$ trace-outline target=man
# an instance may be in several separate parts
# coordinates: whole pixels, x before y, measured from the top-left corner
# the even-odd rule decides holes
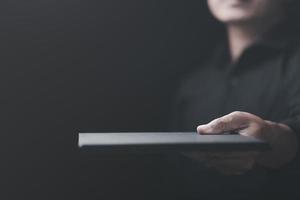
[[[295,162],[298,148],[298,134],[300,134],[300,81],[299,77],[300,71],[300,49],[287,28],[283,25],[287,14],[287,10],[291,1],[283,0],[208,0],[208,7],[216,19],[225,24],[227,32],[227,43],[217,50],[214,56],[206,65],[201,67],[184,80],[177,96],[173,118],[173,130],[189,131],[197,127],[197,133],[202,134],[221,134],[227,131],[235,131],[242,135],[256,137],[266,141],[271,145],[271,150],[263,153],[252,152],[242,153],[205,154],[197,152],[183,155],[214,169],[222,174],[233,176],[233,175],[250,174],[258,168],[270,171],[283,169]],[[193,176],[192,169],[187,175]],[[195,182],[197,175],[191,178]],[[242,183],[237,180],[237,184]],[[194,171],[198,169],[194,167]]]

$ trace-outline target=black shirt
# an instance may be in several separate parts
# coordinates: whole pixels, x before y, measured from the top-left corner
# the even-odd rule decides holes
[[[300,47],[296,38],[279,35],[260,40],[245,50],[238,61],[232,65],[229,61],[228,49],[226,43],[217,49],[210,60],[203,66],[199,66],[197,70],[193,72],[183,80],[176,97],[172,119],[171,126],[173,130],[182,131],[195,131],[198,125],[207,123],[215,118],[220,117],[233,111],[242,111],[254,114],[266,120],[285,123],[291,127],[296,132],[300,132]]]
[[[263,37],[245,50],[238,61],[233,64],[230,62],[227,44],[220,45],[209,60],[204,66],[197,67],[197,70],[189,74],[182,82],[179,88],[174,105],[171,123],[171,131],[196,131],[196,127],[201,124],[205,124],[216,118],[220,117],[234,111],[242,111],[252,113],[266,120],[284,123],[291,127],[298,134],[300,134],[300,48],[298,40],[287,31],[281,27],[279,31],[275,29],[271,32]],[[281,191],[284,195],[288,190],[293,196],[297,190],[293,186],[296,179],[299,182],[300,177],[296,162],[289,166],[278,171],[272,172],[260,169],[256,169],[242,177],[231,177],[229,183],[227,178],[215,178],[215,182],[224,182],[218,186],[212,186],[212,188],[219,187],[219,190],[210,190],[220,192],[220,188],[227,185],[228,189],[250,183],[243,188],[250,188],[250,194],[254,190],[269,190],[271,194],[279,195],[274,190]],[[209,173],[198,172],[202,167],[190,160],[181,157],[171,161],[178,170],[174,173],[181,177],[182,185],[185,185],[188,193],[197,197],[199,192],[199,179],[210,179]],[[242,195],[248,192],[241,192]],[[267,185],[270,187],[263,187]]]

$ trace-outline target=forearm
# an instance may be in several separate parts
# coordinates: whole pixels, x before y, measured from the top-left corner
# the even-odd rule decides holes
[[[295,133],[288,126],[284,124],[271,122],[269,121],[265,121],[267,125],[265,126],[269,127],[266,130],[265,134],[265,138],[269,143],[271,147],[271,150],[263,153],[259,156],[257,160],[257,164],[258,164],[265,167],[273,169],[278,169],[292,161],[295,157],[297,153],[298,147],[298,139]]]

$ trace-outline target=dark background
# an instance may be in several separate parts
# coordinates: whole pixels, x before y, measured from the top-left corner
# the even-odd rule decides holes
[[[102,157],[94,155],[84,155],[79,152],[77,146],[77,131],[165,131],[172,97],[181,77],[195,67],[199,67],[219,39],[222,34],[222,29],[209,14],[204,1],[198,0],[185,1],[157,0],[146,1],[134,0],[30,0],[26,1],[16,0],[7,0],[0,3],[0,117],[1,128],[0,167],[1,171],[0,182],[0,199],[142,199],[163,197],[167,199],[171,195],[162,185],[169,182],[162,176],[167,169],[160,156],[138,157],[134,156]]]

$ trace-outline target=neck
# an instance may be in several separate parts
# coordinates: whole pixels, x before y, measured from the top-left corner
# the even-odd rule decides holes
[[[255,31],[248,28],[242,28],[239,26],[229,25],[227,28],[228,38],[230,54],[231,58],[231,62],[233,62],[233,63],[237,61],[245,49],[251,45],[255,41],[257,37],[257,33]]]

